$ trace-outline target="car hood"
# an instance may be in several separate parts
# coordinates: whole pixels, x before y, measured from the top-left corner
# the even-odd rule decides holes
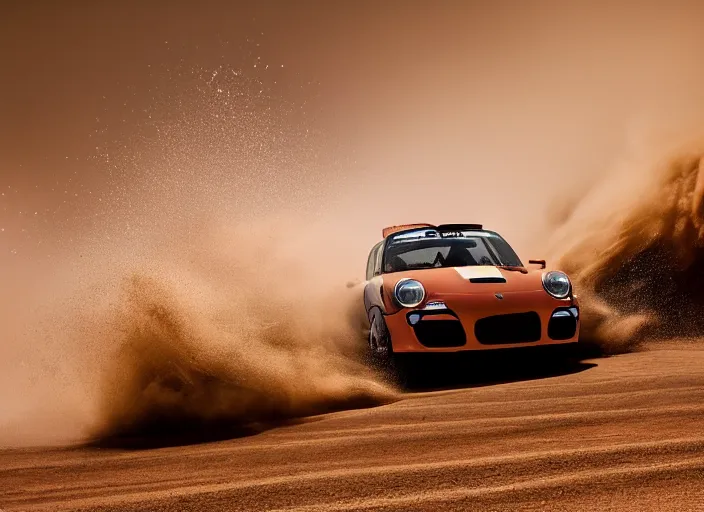
[[[414,279],[422,283],[428,294],[475,294],[505,292],[523,292],[543,290],[542,279],[543,270],[528,270],[524,271],[508,270],[493,266],[466,266],[464,267],[447,267],[399,272],[386,274],[383,275],[384,287],[388,287],[388,291],[392,292],[394,287],[399,280],[406,278]]]

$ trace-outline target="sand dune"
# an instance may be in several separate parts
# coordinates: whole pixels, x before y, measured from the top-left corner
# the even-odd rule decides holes
[[[523,380],[493,385],[407,393],[399,402],[374,408],[321,415],[246,437],[212,443],[144,450],[117,450],[88,447],[10,450],[0,452],[0,507],[6,510],[265,510],[314,511],[343,510],[640,510],[702,510],[704,490],[704,347],[686,342],[651,345],[645,351],[585,362],[565,369],[560,376],[546,376],[539,371]]]

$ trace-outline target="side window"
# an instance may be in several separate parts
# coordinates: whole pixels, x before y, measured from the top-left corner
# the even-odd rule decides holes
[[[376,251],[376,245],[370,252],[368,259],[366,273],[366,280],[370,280],[373,276],[374,270]]]
[[[384,242],[380,242],[371,249],[369,256],[367,266],[366,275],[366,279],[369,280],[377,273],[379,272],[380,268],[381,253],[380,249]]]
[[[383,241],[377,244],[376,251],[376,259],[374,267],[374,275],[378,275],[382,273],[382,264],[384,243]]]

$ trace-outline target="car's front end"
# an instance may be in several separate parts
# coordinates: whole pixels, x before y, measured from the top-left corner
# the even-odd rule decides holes
[[[579,336],[579,303],[571,291],[552,294],[546,288],[545,281],[561,275],[554,272],[505,270],[495,267],[475,267],[485,274],[491,269],[496,278],[471,278],[473,267],[413,271],[384,279],[384,297],[388,304],[385,320],[389,331],[394,352],[446,352],[576,343]],[[410,300],[404,288],[413,286],[423,290],[421,300]]]
[[[527,269],[504,239],[494,232],[485,230],[477,225],[421,226],[388,233],[378,252],[373,252],[369,264],[370,271],[365,299],[370,320],[378,324],[373,332],[388,333],[389,352],[398,353],[458,352],[538,346],[574,345],[579,339],[580,309],[569,279],[563,272],[545,270],[543,262],[537,262],[542,268]],[[381,346],[378,340],[370,339],[370,343]]]

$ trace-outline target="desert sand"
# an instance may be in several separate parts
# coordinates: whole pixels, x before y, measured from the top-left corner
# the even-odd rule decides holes
[[[476,382],[435,391],[423,390],[403,394],[397,402],[377,407],[320,415],[240,438],[172,447],[11,449],[0,452],[0,507],[5,510],[286,510],[305,511],[352,510],[704,510],[704,345],[681,342],[651,345],[638,352],[585,361],[559,370],[557,376],[540,370],[501,376],[506,382],[493,384]]]

